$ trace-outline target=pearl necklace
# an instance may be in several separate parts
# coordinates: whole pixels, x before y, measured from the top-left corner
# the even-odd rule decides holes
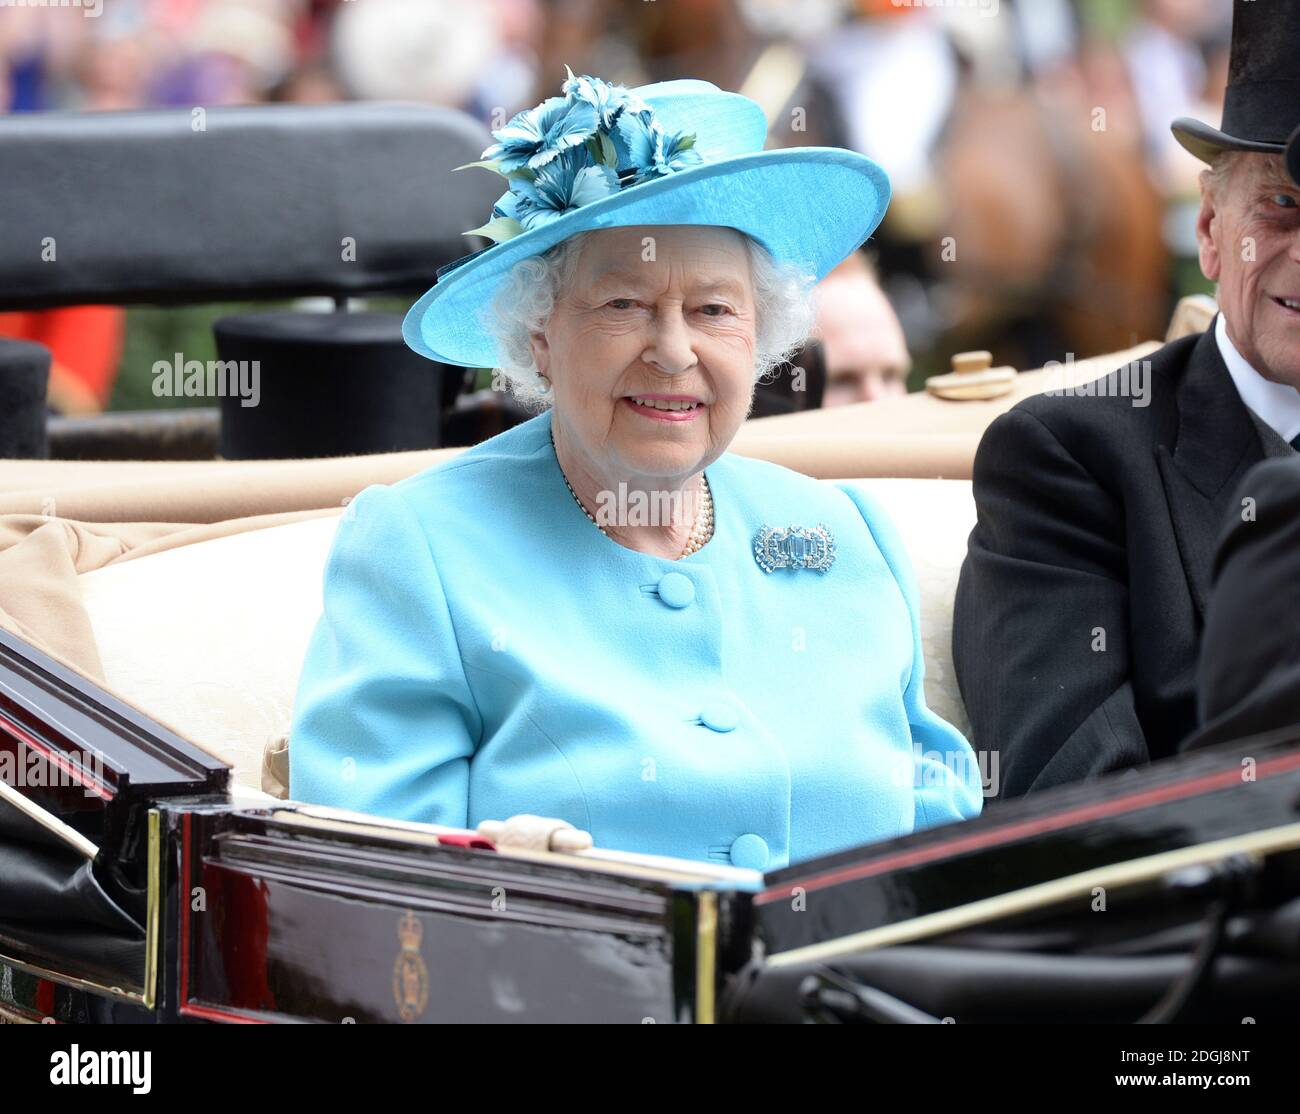
[[[695,521],[685,547],[679,559],[687,557],[701,549],[712,537],[714,526],[714,513],[711,492],[706,476],[701,472],[701,492]],[[561,474],[567,489],[580,509],[605,537],[610,536],[606,528],[600,525],[578,496],[561,468]],[[553,435],[552,444],[554,449]]]

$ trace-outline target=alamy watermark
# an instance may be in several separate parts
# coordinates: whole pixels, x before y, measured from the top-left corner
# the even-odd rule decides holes
[[[177,352],[172,361],[157,361],[153,366],[153,394],[157,397],[197,397],[201,398],[238,397],[242,407],[256,407],[260,399],[260,361],[214,361],[184,360],[182,353]]]
[[[37,788],[81,788],[87,796],[96,795],[96,788],[103,785],[105,776],[103,756],[93,751],[77,751],[61,752],[55,761],[31,748],[20,748],[19,751],[0,750],[0,781],[14,789]]]
[[[151,1050],[116,1051],[105,1049],[81,1049],[78,1044],[71,1044],[70,1049],[54,1051],[50,1056],[49,1083],[54,1086],[80,1085],[130,1087],[133,1094],[148,1094],[151,1090]]]
[[[102,14],[103,6],[103,0],[0,0],[0,8],[38,8],[42,9],[57,8],[72,8],[81,9],[84,16],[88,18],[97,18]]]
[[[1000,752],[996,751],[957,749],[945,751],[924,749],[920,744],[914,743],[911,764],[903,763],[897,767],[893,775],[893,782],[900,787],[908,785],[916,789],[949,785],[955,781],[968,784],[978,779],[984,797],[996,797],[1000,790]]]
[[[1151,360],[1133,360],[1110,373],[1094,376],[1096,360],[1075,361],[1073,353],[1067,353],[1065,362],[1051,361],[1044,365],[1048,387],[1042,393],[1049,396],[1121,397],[1130,399],[1133,407],[1144,408],[1150,404],[1152,381]]]
[[[629,491],[627,483],[620,483],[617,490],[602,490],[597,494],[594,518],[601,528],[611,527],[668,526],[694,521],[698,506],[702,501],[697,493],[678,490],[648,492],[640,489]]]
[[[982,17],[991,18],[996,16],[999,11],[1000,0],[891,0],[892,6],[896,8],[930,8],[963,9],[975,11]]]

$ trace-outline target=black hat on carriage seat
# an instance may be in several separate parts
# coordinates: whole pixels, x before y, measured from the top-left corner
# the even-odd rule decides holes
[[[1300,0],[1235,0],[1228,80],[1221,129],[1184,116],[1174,121],[1171,129],[1181,145],[1201,160],[1210,162],[1223,151],[1242,151],[1283,155],[1289,135],[1300,125]]]
[[[1289,174],[1296,183],[1300,185],[1300,126],[1291,136],[1287,147],[1286,160]]]

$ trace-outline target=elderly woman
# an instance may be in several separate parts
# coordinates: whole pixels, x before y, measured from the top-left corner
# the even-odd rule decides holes
[[[535,813],[589,832],[599,846],[767,869],[978,813],[982,791],[968,743],[926,707],[915,592],[902,547],[883,514],[864,495],[726,452],[749,409],[756,379],[800,345],[810,325],[810,286],[871,235],[887,203],[888,181],[871,161],[843,149],[762,150],[767,122],[754,102],[695,80],[628,89],[571,74],[562,94],[509,122],[483,157],[509,186],[483,230],[496,244],[448,267],[406,318],[407,343],[440,363],[497,368],[516,394],[543,407],[539,416],[417,476],[361,492],[343,516],[325,574],[324,609],[302,671],[289,752],[293,797],[405,819],[463,827]]]

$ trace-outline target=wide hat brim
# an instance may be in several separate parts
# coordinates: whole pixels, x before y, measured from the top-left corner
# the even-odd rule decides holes
[[[891,193],[885,171],[865,156],[840,148],[801,147],[761,151],[712,162],[621,190],[493,247],[448,273],[413,305],[402,323],[405,342],[424,357],[447,364],[481,368],[499,367],[501,362],[484,314],[513,266],[583,231],[630,226],[698,225],[734,228],[752,237],[779,262],[795,262],[820,280],[868,239],[883,218]]]
[[[1226,151],[1237,151],[1268,154],[1282,154],[1285,149],[1283,144],[1242,138],[1234,136],[1192,118],[1184,117],[1175,120],[1170,128],[1179,143],[1195,157],[1207,163],[1213,163],[1217,156]]]
[[[1286,151],[1286,162],[1289,174],[1296,183],[1300,186],[1300,127],[1290,137]]]

